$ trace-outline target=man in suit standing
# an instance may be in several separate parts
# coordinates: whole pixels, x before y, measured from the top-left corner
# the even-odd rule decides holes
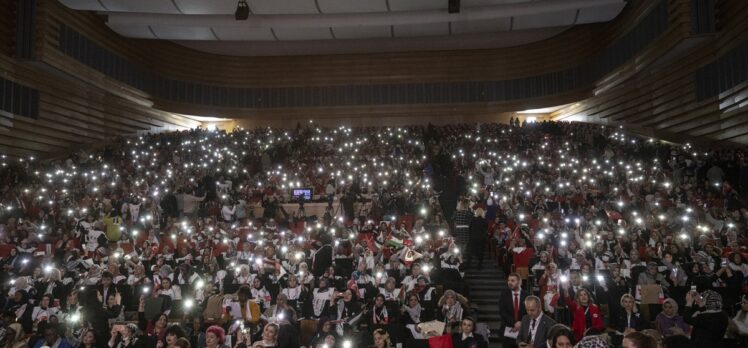
[[[543,314],[541,307],[541,299],[535,296],[528,296],[525,300],[525,307],[527,314],[522,318],[521,325],[517,339],[518,346],[522,348],[546,348],[546,343],[547,331],[552,326],[556,324],[554,320]]]
[[[471,221],[469,227],[469,241],[468,246],[469,248],[465,264],[468,269],[472,265],[472,261],[474,254],[478,259],[478,270],[482,270],[483,265],[484,253],[486,242],[488,226],[488,222],[485,218],[485,211],[481,208],[477,208],[475,211],[475,216]]]
[[[528,295],[527,292],[521,289],[521,279],[519,274],[515,273],[510,273],[507,278],[509,290],[501,293],[499,300],[499,310],[502,322],[502,327],[500,332],[503,336],[508,327],[512,333],[518,333],[521,327],[521,319],[526,315],[525,300]],[[515,337],[504,337],[504,347],[516,347],[516,342]]]

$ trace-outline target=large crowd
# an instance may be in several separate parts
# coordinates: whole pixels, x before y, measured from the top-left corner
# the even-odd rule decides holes
[[[748,336],[748,269],[746,249],[748,166],[739,148],[706,149],[636,136],[623,129],[584,124],[546,122],[521,125],[513,120],[510,124],[351,128],[324,128],[311,123],[286,130],[268,129],[222,131],[201,129],[120,138],[98,148],[81,149],[67,157],[43,160],[32,157],[0,159],[0,306],[0,348],[279,347],[351,348],[355,345],[486,348],[490,336],[508,346],[536,347],[657,346],[681,347],[688,344],[744,345]],[[508,288],[496,300],[503,326],[490,332],[472,302],[464,271],[500,266],[507,275]]]

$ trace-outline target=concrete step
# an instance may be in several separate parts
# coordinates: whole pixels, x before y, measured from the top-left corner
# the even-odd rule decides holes
[[[474,278],[472,279],[466,279],[466,282],[471,286],[469,287],[477,289],[486,288],[493,289],[497,284],[502,286],[506,286],[506,281],[501,278],[492,278],[486,279]]]
[[[483,269],[478,269],[474,267],[469,268],[465,269],[465,273],[471,274],[478,273],[484,273],[499,274],[503,274],[503,271],[497,268],[484,266]]]
[[[506,281],[506,277],[502,273],[482,272],[476,272],[474,273],[465,273],[464,277],[470,279],[470,278],[483,279],[500,279]]]
[[[471,302],[478,304],[484,303],[497,304],[498,304],[498,296],[490,298],[481,297],[477,298],[471,296]]]
[[[487,302],[498,303],[498,295],[493,293],[474,293],[471,291],[470,297],[470,301],[475,303],[479,302]],[[485,300],[484,301],[479,301],[481,300]]]
[[[484,263],[484,267],[481,271],[474,268],[465,269],[464,278],[470,289],[470,301],[477,306],[476,312],[479,322],[487,324],[491,332],[489,339],[489,348],[498,348],[502,347],[503,335],[501,331],[501,320],[499,312],[498,299],[501,292],[508,289],[506,280],[506,276],[503,271],[495,267],[493,261],[487,254]]]
[[[478,313],[478,315],[480,319],[480,321],[485,323],[488,322],[498,322],[502,319],[498,313],[492,314]]]
[[[483,292],[491,292],[498,296],[499,294],[508,289],[508,287],[505,283],[497,282],[483,283],[479,286],[474,286],[475,282],[467,282],[468,288],[469,286],[471,293],[472,291]]]

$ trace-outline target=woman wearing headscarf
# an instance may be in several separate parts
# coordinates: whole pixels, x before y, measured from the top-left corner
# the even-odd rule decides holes
[[[663,310],[657,316],[655,321],[657,330],[665,337],[679,334],[684,335],[691,329],[689,327],[685,322],[682,316],[679,315],[678,304],[673,299],[669,298],[664,300],[663,305]]]
[[[711,290],[706,290],[700,295],[694,291],[691,291],[686,294],[686,307],[684,313],[685,322],[692,325],[691,339],[694,345],[707,347],[721,344],[728,326],[728,315],[722,311],[722,298],[720,294]]]

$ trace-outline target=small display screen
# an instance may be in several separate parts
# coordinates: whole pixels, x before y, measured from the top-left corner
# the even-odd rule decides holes
[[[292,196],[297,200],[311,200],[313,195],[313,189],[311,188],[296,188],[292,189]]]

